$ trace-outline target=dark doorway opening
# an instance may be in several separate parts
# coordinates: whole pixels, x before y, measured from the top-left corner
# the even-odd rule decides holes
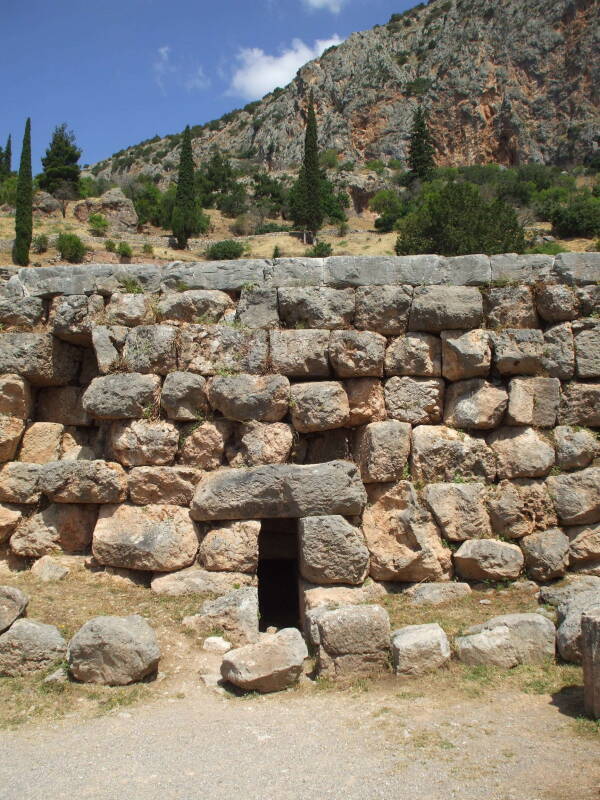
[[[261,530],[259,538],[258,589],[260,620],[259,627],[262,632],[271,627],[281,628],[290,627],[300,627],[299,601],[297,520],[291,519],[261,520]]]

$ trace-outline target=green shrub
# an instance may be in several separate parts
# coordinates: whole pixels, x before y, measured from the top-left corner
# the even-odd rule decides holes
[[[374,172],[379,175],[383,173],[385,169],[385,163],[380,159],[373,160],[367,161],[365,166],[370,170]]]
[[[282,254],[280,247],[276,245],[273,250],[272,258],[277,259],[275,258],[279,258],[283,255]]]
[[[145,245],[144,243],[142,250],[144,254],[149,255],[153,255],[154,253],[153,247],[151,244],[147,243]]]
[[[264,223],[260,225],[256,228],[256,235],[283,232],[289,232],[292,228],[288,225],[275,223],[268,222],[270,223]]]
[[[103,237],[106,234],[109,224],[107,219],[101,213],[95,213],[89,216],[88,222],[90,230],[93,236]]]
[[[244,251],[244,247],[243,243],[232,240],[225,240],[216,243],[207,248],[206,255],[207,259],[216,261],[223,260],[232,260],[239,259],[242,255]]]
[[[40,254],[47,252],[49,244],[48,236],[44,234],[40,234],[33,237],[32,244],[32,248],[35,253]]]
[[[323,258],[331,256],[333,253],[333,248],[331,244],[326,242],[321,241],[316,244],[305,252],[307,257]]]
[[[132,249],[129,243],[122,241],[118,243],[116,251],[119,257],[124,260],[128,260],[132,257],[133,253]]]
[[[58,236],[57,243],[57,249],[62,259],[72,263],[81,263],[86,253],[86,248],[82,240],[74,234],[66,233],[62,233]]]
[[[105,250],[112,253],[116,252],[116,244],[113,240],[109,239],[105,241]]]
[[[339,159],[338,152],[334,149],[327,149],[319,154],[319,163],[321,168],[328,169],[334,169],[338,164]]]
[[[393,230],[398,220],[407,213],[407,204],[392,190],[379,190],[369,202],[369,208],[380,215],[375,222],[375,227],[378,231],[385,232],[389,232]]]
[[[525,251],[528,254],[558,255],[559,253],[568,252],[561,245],[555,242],[545,242],[545,243],[533,246]]]
[[[591,238],[600,235],[600,198],[593,197],[589,192],[581,192],[571,197],[568,203],[554,209],[550,219],[553,226],[553,232],[560,237],[587,237]]]
[[[445,185],[440,189],[433,188],[425,195],[417,209],[406,216],[398,225],[400,232],[395,248],[398,255],[430,253],[451,256],[479,253],[496,254],[511,252],[523,253],[525,246],[524,230],[519,223],[514,209],[500,200],[486,201],[476,185],[453,182]]]
[[[418,78],[413,81],[407,83],[405,87],[405,93],[409,96],[421,96],[427,93],[432,86],[432,82],[430,79],[422,78]]]
[[[338,171],[343,172],[341,171],[353,172],[355,167],[355,162],[350,160],[345,162],[344,162],[338,166]]]

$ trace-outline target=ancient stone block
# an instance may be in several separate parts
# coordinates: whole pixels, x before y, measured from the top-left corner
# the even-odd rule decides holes
[[[378,333],[366,331],[333,331],[330,337],[328,350],[330,362],[336,375],[342,378],[379,377],[383,374],[386,339]]]
[[[330,335],[329,330],[273,330],[269,332],[271,365],[273,372],[280,373],[289,377],[325,377],[330,374],[328,356],[328,347]]]
[[[556,420],[560,399],[561,382],[556,378],[534,377],[530,378],[512,378],[509,385],[509,404],[506,420],[508,425],[521,425],[537,427],[552,427],[556,424]]]
[[[60,461],[42,465],[39,475],[39,488],[52,501],[58,503],[95,503],[102,504],[123,502],[127,495],[127,475],[120,464],[98,460],[94,461]]]
[[[352,526],[342,516],[330,516],[308,517],[299,520],[299,567],[302,578],[316,584],[362,584],[368,572],[369,553],[360,530]]]
[[[600,427],[600,382],[594,383],[572,383],[563,387],[562,396],[558,417],[561,425],[568,425]]]
[[[194,373],[174,371],[166,376],[161,393],[161,406],[169,418],[178,421],[196,421],[208,412],[209,406],[206,391],[206,380],[201,376]]]
[[[385,372],[387,376],[403,376],[436,377],[441,376],[441,342],[439,337],[425,333],[415,332],[393,339],[386,350],[385,359]]]
[[[34,333],[3,333],[0,339],[0,373],[18,374],[35,386],[61,386],[75,381],[79,368],[81,353],[77,348],[56,338],[50,334]]]
[[[92,536],[97,517],[97,507],[93,505],[71,505],[51,504],[46,508],[21,521],[16,531],[11,538],[11,550],[18,555],[29,558],[37,558],[54,552],[82,553],[87,551],[92,541]]]
[[[4,633],[0,637],[0,676],[16,677],[45,669],[64,657],[67,645],[57,628],[31,619],[19,619]]]
[[[316,620],[319,639],[318,670],[321,675],[333,678],[351,674],[361,674],[385,671],[389,659],[390,643],[390,625],[388,615],[382,607],[374,605],[348,606],[323,611]]]
[[[29,425],[24,434],[19,455],[19,460],[25,462],[43,464],[61,459],[62,453],[62,440],[66,429],[61,423],[36,422]]]
[[[539,374],[543,371],[544,337],[541,331],[530,329],[507,329],[490,333],[494,351],[494,364],[500,375],[534,375]]]
[[[229,295],[222,291],[194,289],[165,294],[160,300],[157,306],[157,313],[162,320],[204,324],[214,324],[220,322],[224,314],[233,310],[235,306]]]
[[[600,321],[595,319],[579,320],[573,323],[573,328],[575,347],[577,376],[582,379],[600,378]]]
[[[180,437],[180,450],[178,459],[180,463],[206,470],[215,470],[222,464],[226,446],[231,434],[231,423],[226,420],[216,420],[212,422],[205,422],[199,425],[193,424],[187,429],[183,427]]]
[[[520,545],[524,554],[527,574],[535,581],[547,581],[564,576],[569,564],[569,540],[559,527],[532,534],[520,540]]]
[[[571,323],[562,323],[550,327],[544,333],[544,344],[541,364],[543,369],[549,376],[563,380],[569,380],[573,378],[575,369],[575,355],[573,331]]]
[[[207,531],[201,539],[198,557],[200,564],[209,571],[216,571],[237,572],[254,574],[258,566],[258,539],[261,528],[261,522],[254,520],[242,520],[227,523],[223,523]]]
[[[270,423],[250,422],[239,427],[236,431],[235,442],[227,448],[226,454],[229,464],[234,467],[255,466],[286,463],[290,456],[294,443],[294,431],[291,425],[283,423]]]
[[[374,378],[358,378],[345,381],[344,386],[347,394],[350,410],[350,416],[347,424],[352,427],[366,424],[373,422],[385,420],[387,416],[383,386],[380,381]]]
[[[0,462],[6,462],[14,459],[21,440],[25,425],[24,421],[14,417],[4,416],[0,416]]]
[[[338,382],[323,382],[296,383],[291,389],[290,402],[292,423],[297,430],[303,433],[322,431],[342,427],[347,424],[350,412],[347,396],[342,384]]]
[[[357,430],[355,436],[353,449],[354,459],[358,465],[361,473],[361,477],[364,483],[385,482],[391,482],[401,479],[410,451],[411,426],[407,423],[403,423],[395,420],[384,421],[371,423]]]
[[[161,467],[144,466],[136,467],[129,472],[129,490],[131,502],[137,505],[159,504],[188,506],[191,502],[195,488],[202,475],[201,471],[192,467],[184,466]]]
[[[509,327],[514,329],[521,328],[535,328],[539,325],[535,306],[533,300],[531,289],[526,286],[509,286],[507,287],[494,287],[487,290],[484,294],[484,303],[487,328]]]
[[[413,292],[412,286],[389,286],[365,286],[356,288],[356,306],[355,327],[359,329],[374,331],[384,335],[397,335],[406,331]]]
[[[508,401],[508,396],[504,388],[479,378],[452,383],[447,390],[444,414],[444,424],[457,428],[474,429],[492,429],[501,423]]]
[[[488,436],[488,443],[496,456],[498,479],[527,478],[543,477],[548,474],[555,462],[555,451],[549,440],[544,437],[532,428],[502,427]]]
[[[129,329],[124,326],[100,326],[96,325],[92,327],[92,340],[95,357],[98,370],[101,374],[108,374],[118,369],[122,366],[121,361],[121,355]]]
[[[151,588],[154,593],[169,596],[181,596],[195,594],[221,595],[233,591],[235,587],[245,586],[256,582],[256,578],[251,575],[239,573],[212,572],[193,565],[188,568],[171,573],[155,573],[151,583]]]
[[[153,410],[158,404],[160,388],[160,378],[156,375],[144,375],[136,373],[104,375],[94,379],[85,391],[82,398],[82,404],[85,411],[93,417],[100,419],[112,420],[141,418],[148,409]]]
[[[554,658],[555,642],[555,631],[553,623],[542,615],[533,613],[508,614],[495,617],[482,624],[468,628],[465,635],[457,638],[456,643],[459,660],[470,665],[490,665],[505,668],[511,668],[520,664],[542,664]]]
[[[542,285],[535,288],[535,300],[538,313],[544,321],[553,323],[574,320],[578,315],[579,305],[577,295],[572,287],[559,284],[551,284],[549,285]]]
[[[308,287],[304,288],[280,288],[278,292],[280,320],[290,329],[300,325],[315,329],[339,329],[348,328],[353,324],[355,311],[355,298],[353,289],[335,289],[324,287]]]
[[[395,674],[406,675],[421,675],[436,670],[450,660],[451,654],[450,645],[447,637],[442,628],[436,623],[418,625],[410,625],[395,631],[391,633],[392,661]]]
[[[37,297],[20,297],[0,298],[0,323],[4,326],[30,329],[42,320],[44,309],[43,301]]]
[[[6,542],[14,532],[23,516],[22,510],[16,506],[0,503],[0,544]]]
[[[546,482],[550,494],[554,502],[559,519],[563,525],[580,525],[600,522],[600,467],[591,467],[577,472],[549,477]]]
[[[165,421],[133,420],[113,423],[110,430],[110,443],[111,453],[117,461],[127,467],[148,466],[164,466],[172,463],[177,452],[179,440],[179,431],[173,423]]]
[[[252,375],[237,375],[235,376],[217,376],[211,379],[208,386],[208,396],[211,406],[229,419],[241,421],[255,420],[265,422],[278,422],[287,414],[290,394],[289,380],[281,375],[256,376]]]
[[[206,477],[197,488],[192,504],[191,513],[193,518],[199,520],[249,519],[301,517],[328,514],[355,515],[360,513],[366,501],[365,489],[353,464],[341,460],[325,464],[311,465],[272,465],[240,470],[227,470]]]
[[[236,589],[224,596],[203,603],[199,614],[184,618],[183,622],[184,626],[195,630],[201,635],[205,635],[212,630],[218,629],[223,631],[227,640],[238,646],[256,642],[259,638],[259,618],[258,595],[257,589],[253,587],[245,587]]]
[[[0,375],[0,414],[25,420],[31,416],[33,405],[32,397],[29,385],[23,378],[16,374]]]
[[[600,719],[600,609],[593,609],[582,615],[581,623],[582,631],[581,635],[584,691],[584,701],[585,713],[594,720]]]
[[[414,479],[422,482],[451,481],[458,477],[477,479],[482,479],[488,482],[493,481],[496,475],[495,457],[483,438],[464,433],[445,426],[419,426],[413,430],[412,453],[412,474]]]
[[[461,330],[479,327],[483,319],[483,306],[481,293],[477,288],[462,286],[424,286],[415,289],[409,320],[409,329],[414,330],[432,332],[440,332],[444,330]]]
[[[489,374],[492,359],[489,332],[475,329],[471,331],[442,331],[441,335],[442,349],[442,374],[447,379],[453,381],[485,376]]]
[[[490,581],[513,580],[518,577],[523,567],[524,559],[521,549],[516,545],[491,539],[472,539],[463,543],[455,553],[453,559],[455,568],[458,575],[469,580]]]
[[[504,538],[517,539],[555,527],[558,522],[552,501],[544,481],[526,480],[511,481],[503,480],[497,485],[488,489],[487,503],[493,530],[496,535]]]
[[[246,691],[266,693],[288,689],[295,685],[301,676],[304,660],[308,655],[306,645],[299,631],[293,628],[288,628],[263,637],[258,643],[252,644],[227,652],[221,666],[221,675],[224,680]]]
[[[105,309],[106,319],[109,325],[114,325],[130,327],[135,327],[139,325],[147,325],[152,323],[154,315],[150,301],[150,297],[142,293],[125,293],[115,292],[111,296]]]
[[[568,537],[568,550],[571,564],[579,569],[584,569],[589,565],[595,568],[600,560],[600,523],[577,526],[570,526],[565,530]]]
[[[443,411],[445,385],[442,378],[431,378],[393,377],[385,382],[385,398],[387,411],[390,418],[415,425],[430,424],[441,422]]]
[[[190,325],[183,328],[181,332],[179,367],[185,371],[195,372],[204,375],[214,375],[226,370],[236,373],[241,372],[253,374],[260,374],[266,371],[268,352],[268,332],[260,330],[240,330],[222,325],[207,326],[201,325]]]
[[[104,310],[104,303],[103,298],[96,294],[91,297],[84,295],[55,297],[51,302],[48,321],[55,336],[73,344],[89,347],[92,342],[92,330],[95,320]]]
[[[563,470],[581,469],[589,466],[598,450],[597,439],[592,431],[585,429],[578,429],[568,426],[561,425],[556,427],[553,432],[556,454],[556,462],[558,467]]]
[[[29,597],[23,592],[15,587],[3,585],[0,588],[0,633],[4,633],[15,621],[25,613],[29,602]]]
[[[82,404],[83,388],[74,386],[67,386],[54,388],[40,389],[37,394],[36,413],[36,421],[41,422],[48,422],[71,426],[87,426],[92,423],[90,417],[84,409]]]
[[[134,328],[128,332],[123,351],[123,362],[127,371],[143,374],[151,374],[166,375],[177,368],[177,344],[178,332],[176,328],[168,325],[149,325]]]
[[[236,318],[243,327],[255,329],[270,329],[279,327],[279,317],[277,289],[273,288],[254,287],[250,288],[243,288],[241,294],[236,313]]]
[[[347,429],[338,429],[324,432],[303,438],[297,443],[294,449],[294,458],[297,463],[315,464],[338,460],[353,460],[352,452],[353,432]]]
[[[444,537],[451,541],[462,541],[473,538],[488,538],[492,536],[489,518],[485,508],[485,485],[481,483],[456,484],[452,483],[433,483],[425,487],[424,493],[425,499]]]

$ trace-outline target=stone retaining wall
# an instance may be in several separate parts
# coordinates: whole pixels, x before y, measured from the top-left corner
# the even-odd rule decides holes
[[[230,587],[255,583],[261,519],[298,517],[299,561],[305,595],[319,586],[346,586],[345,602],[371,600],[380,582],[450,581],[454,576],[470,581],[514,579],[523,574],[543,583],[572,571],[600,576],[600,253],[556,256],[436,256],[261,260],[157,266],[94,265],[0,270],[0,540],[14,555],[33,560],[54,552],[92,552],[98,564],[144,572],[158,592],[194,589],[220,595]]]

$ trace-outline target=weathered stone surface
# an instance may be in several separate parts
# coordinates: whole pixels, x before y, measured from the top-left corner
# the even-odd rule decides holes
[[[565,573],[569,564],[569,540],[559,528],[553,528],[548,530],[527,536],[520,541],[520,545],[524,553],[527,573],[534,581],[546,581],[556,578],[562,577]]]
[[[62,441],[65,430],[64,426],[59,423],[35,422],[30,424],[24,434],[19,455],[19,461],[43,464],[61,459],[62,453]]]
[[[98,371],[102,374],[108,374],[121,368],[121,355],[129,329],[124,326],[104,326],[96,325],[92,327],[92,342]]]
[[[496,473],[495,459],[493,453],[482,438],[478,438],[444,426],[419,426],[413,430],[412,453],[412,473],[415,480],[426,483],[438,481],[452,481],[457,475],[465,478],[482,479],[488,482],[494,480]]]
[[[394,420],[375,422],[358,429],[355,435],[353,449],[354,459],[359,467],[363,483],[388,482],[394,482],[400,479],[406,466],[410,451],[411,433],[411,425]]]
[[[164,466],[172,463],[177,452],[179,439],[179,431],[173,423],[165,421],[133,420],[113,423],[110,430],[110,443],[111,453],[117,461],[127,467],[148,466]]]
[[[369,503],[363,515],[363,530],[367,546],[371,555],[370,574],[376,580],[410,582],[426,580],[442,580],[451,578],[451,552],[443,546],[439,531],[430,514],[420,502],[412,484],[407,481],[402,481],[395,485],[373,485],[368,487]]]
[[[30,329],[42,320],[44,309],[43,301],[39,298],[33,297],[11,297],[9,298],[0,298],[0,323],[5,327],[12,327]]]
[[[540,591],[539,602],[556,607],[569,602],[578,595],[591,590],[595,590],[600,594],[600,577],[580,575],[567,574],[564,580],[545,586],[540,586]]]
[[[338,382],[328,381],[295,384],[291,389],[290,402],[292,423],[297,430],[303,433],[322,431],[342,427],[347,424],[350,412],[347,395],[342,384]]]
[[[552,427],[556,424],[556,420],[560,399],[561,384],[557,378],[532,377],[528,378],[512,378],[509,385],[509,404],[506,420],[508,425],[520,425],[538,427]]]
[[[182,329],[180,342],[179,367],[185,371],[195,372],[204,375],[214,375],[224,370],[254,374],[261,374],[266,371],[268,352],[268,332],[260,330],[241,330],[221,325],[210,326],[200,325],[188,325]]]
[[[279,327],[279,317],[277,289],[273,288],[251,287],[253,288],[243,288],[237,306],[236,317],[242,326],[249,328],[271,329]]]
[[[490,333],[494,352],[494,364],[500,375],[539,375],[544,369],[543,361],[544,351],[544,337],[541,331],[532,329],[506,329]]]
[[[595,383],[572,383],[563,387],[562,398],[559,413],[559,422],[563,425],[585,426],[600,427],[600,382]]]
[[[125,343],[122,356],[124,365],[127,371],[143,374],[151,374],[166,375],[177,368],[177,346],[178,332],[175,327],[166,325],[148,325],[134,328],[129,331]]]
[[[471,588],[468,583],[458,582],[434,583],[421,583],[413,586],[406,590],[405,594],[414,605],[438,605],[459,600],[471,594]]]
[[[301,575],[305,580],[318,584],[361,584],[368,573],[369,554],[361,531],[353,526],[340,516],[323,516],[321,517],[307,517],[299,521],[299,566]]]
[[[458,575],[469,580],[489,580],[498,581],[517,578],[523,568],[524,558],[519,546],[491,539],[472,540],[465,541],[454,554],[454,565]]]
[[[207,531],[201,540],[198,555],[198,560],[204,568],[210,571],[216,571],[237,572],[255,574],[258,564],[258,539],[261,528],[261,522],[253,520],[244,520],[227,523],[223,523]]]
[[[278,422],[287,414],[290,394],[289,380],[281,375],[256,376],[243,374],[234,376],[218,376],[211,379],[208,386],[208,396],[211,406],[229,419],[241,421],[255,420],[265,422]]]
[[[350,416],[346,425],[353,427],[385,420],[387,415],[383,387],[380,381],[374,378],[356,378],[345,381],[344,385],[348,399],[350,410]]]
[[[547,322],[561,322],[573,320],[577,317],[579,305],[577,295],[572,287],[560,284],[544,284],[535,288],[535,297],[537,310],[541,318]]]
[[[56,627],[28,619],[18,619],[7,631],[0,636],[0,676],[18,677],[47,668],[64,657],[67,645]]]
[[[183,464],[206,470],[215,470],[222,464],[226,445],[231,433],[231,423],[226,420],[216,420],[212,422],[205,422],[199,425],[193,425],[187,430],[183,429],[181,435],[182,442],[179,455],[179,461]]]
[[[52,462],[42,466],[40,472],[40,489],[52,501],[58,503],[93,503],[102,504],[123,502],[127,495],[127,475],[120,464],[97,460],[93,461],[66,461]]]
[[[596,284],[580,287],[575,290],[581,316],[588,317],[597,314],[600,310],[600,285]]]
[[[224,314],[234,309],[233,301],[225,292],[195,289],[174,293],[169,293],[163,296],[157,306],[157,313],[161,319],[192,323],[209,324],[219,323]]]
[[[557,648],[562,660],[574,663],[582,663],[582,616],[600,610],[600,592],[597,588],[580,592],[558,605],[557,616],[559,625],[556,637]]]
[[[106,442],[106,429],[102,428],[87,428],[67,427],[62,438],[62,451],[61,460],[95,460],[100,458],[104,455]]]
[[[591,610],[589,614],[582,614],[582,635],[581,639],[584,688],[584,705],[586,714],[596,721],[600,716],[600,608]]]
[[[147,466],[133,468],[129,473],[129,490],[131,502],[137,505],[159,504],[189,506],[196,486],[203,474],[200,470],[186,466],[159,467]]]
[[[444,630],[436,623],[418,625],[411,625],[392,632],[391,637],[392,660],[395,673],[402,675],[421,675],[436,670],[449,661],[451,656],[450,644]]]
[[[496,283],[513,283],[534,284],[538,281],[556,277],[553,269],[555,262],[554,258],[546,255],[536,254],[519,255],[515,254],[499,254],[491,256],[491,282]]]
[[[542,664],[554,658],[555,648],[555,631],[554,624],[542,615],[534,613],[519,613],[497,616],[482,624],[473,626],[466,631],[464,636],[457,638],[456,645],[459,659],[464,663],[472,665],[491,665],[508,668],[523,664]]]
[[[258,590],[253,587],[243,587],[235,590],[214,600],[210,600],[203,603],[199,614],[185,618],[183,624],[201,633],[209,632],[215,630],[221,630],[226,639],[237,647],[258,641],[259,637],[259,619]]]
[[[291,627],[280,631],[275,634],[262,637],[259,642],[234,650],[230,650],[224,657],[221,668],[221,675],[224,680],[244,690],[266,693],[288,689],[297,683],[301,675],[304,659],[308,657],[306,645],[298,630]]]
[[[600,522],[600,467],[590,467],[575,473],[552,476],[546,480],[547,486],[554,503],[559,519],[563,525],[579,525]]]
[[[67,659],[70,672],[75,679],[82,682],[115,686],[132,684],[156,673],[161,655],[154,631],[145,619],[137,614],[125,617],[105,616],[95,617],[84,624],[71,639],[67,652]]]
[[[598,450],[598,445],[594,433],[586,429],[578,429],[568,426],[559,426],[554,429],[553,433],[556,452],[556,462],[558,467],[563,470],[581,469],[589,466]]]
[[[31,572],[37,579],[47,583],[60,581],[69,575],[70,571],[69,568],[63,565],[50,555],[45,555],[35,561],[31,568]]]
[[[490,370],[492,357],[489,331],[476,329],[469,331],[442,331],[441,335],[442,351],[442,375],[447,379],[453,381],[487,376]]]
[[[600,321],[591,318],[577,321],[573,323],[573,329],[575,345],[576,363],[576,372],[578,377],[582,379],[600,378]]]
[[[232,644],[220,636],[210,636],[205,639],[203,645],[203,650],[220,655],[223,655],[232,649]]]
[[[198,534],[187,509],[171,505],[132,506],[128,505],[108,505],[100,508],[98,519],[94,532],[92,548],[94,556],[100,564],[146,571],[174,571],[190,566],[194,561],[198,548]]]
[[[23,516],[22,510],[18,507],[0,503],[0,543],[3,543],[7,541],[16,529]]]
[[[442,348],[440,338],[427,333],[415,332],[393,339],[387,348],[385,355],[385,372],[387,376],[441,377],[441,354]]]
[[[56,338],[50,334],[36,333],[3,333],[0,342],[0,373],[18,374],[36,386],[59,386],[74,382],[77,376],[81,354],[77,348]]]
[[[325,464],[311,465],[272,465],[240,470],[229,470],[208,476],[198,485],[192,504],[191,513],[193,518],[199,520],[248,519],[301,517],[328,514],[356,515],[360,513],[366,501],[366,494],[356,468],[353,464],[341,460]]]
[[[456,484],[452,483],[434,483],[426,486],[424,492],[425,499],[444,537],[451,541],[461,541],[478,538],[490,538],[492,534],[488,515],[485,509],[485,485],[481,483]]]
[[[99,197],[89,197],[76,203],[73,208],[74,215],[80,222],[86,222],[92,214],[99,213],[106,217],[114,229],[135,232],[138,224],[138,217],[132,200],[126,197],[121,188],[114,188],[105,192]]]
[[[231,592],[234,588],[255,583],[256,579],[253,575],[230,572],[213,572],[193,566],[176,572],[167,574],[155,573],[151,583],[151,588],[154,593],[170,596],[180,596],[192,594],[205,594],[220,595]]]
[[[432,424],[441,422],[443,411],[445,384],[442,378],[432,378],[392,377],[385,382],[385,398],[387,411],[390,418],[415,425]]]
[[[28,382],[16,374],[0,375],[0,414],[25,420],[30,417],[33,407],[33,402],[30,388]]]
[[[502,427],[488,436],[488,443],[496,456],[498,479],[529,478],[543,477],[548,474],[555,462],[555,454],[554,449],[550,442],[535,430],[529,427]]]
[[[227,291],[239,291],[243,286],[262,278],[267,262],[257,259],[242,259],[233,261],[211,261],[176,263],[167,267],[163,272],[163,286],[171,290],[188,289],[205,289]]]
[[[0,468],[0,502],[30,505],[36,504],[40,498],[40,477],[41,465],[18,462],[8,462]]]
[[[295,463],[315,464],[338,460],[353,461],[352,448],[353,432],[347,429],[335,429],[337,430],[323,432],[297,441],[293,454]]]
[[[73,553],[86,552],[91,544],[93,531],[97,520],[97,507],[93,505],[66,505],[52,504],[46,508],[21,521],[16,531],[11,538],[11,550],[18,555],[29,558],[39,558],[45,555],[62,551]]]
[[[100,316],[104,310],[104,303],[103,298],[96,294],[91,297],[84,295],[74,295],[53,298],[50,305],[48,321],[55,336],[67,342],[88,347],[92,344],[92,329],[96,318]]]
[[[316,620],[324,609],[352,605],[361,605],[367,603],[375,603],[387,596],[387,591],[384,584],[369,579],[361,585],[350,586],[346,585],[315,585],[301,580],[300,579],[300,609],[303,620],[304,629],[309,641],[316,644],[319,638]]]
[[[355,297],[353,289],[335,289],[324,287],[308,287],[304,288],[279,288],[278,293],[280,318],[286,327],[293,328],[300,325],[315,329],[339,329],[348,328],[353,324],[355,311]]]
[[[194,373],[174,371],[167,375],[162,388],[161,399],[161,407],[170,419],[178,421],[196,421],[208,412],[209,406],[206,391],[206,380],[201,376]]]
[[[25,613],[29,602],[29,598],[26,594],[16,587],[2,585],[0,588],[0,633],[4,633],[15,621]]]
[[[444,413],[444,424],[459,428],[489,430],[500,424],[508,403],[508,395],[503,388],[482,379],[476,378],[451,384],[446,393],[446,399]]]
[[[356,289],[356,306],[355,327],[359,329],[374,331],[384,335],[397,335],[403,333],[407,327],[409,314],[413,291],[412,287],[406,286],[363,286]]]
[[[531,289],[526,286],[509,286],[507,287],[493,287],[484,292],[484,303],[487,328],[535,328],[539,325],[535,306],[533,300]]]
[[[575,370],[575,353],[573,332],[571,323],[561,323],[550,327],[544,333],[544,345],[541,363],[544,371],[550,376],[564,380],[569,380],[573,378]]]
[[[291,425],[283,423],[270,423],[250,422],[238,427],[236,434],[235,444],[228,447],[226,453],[229,464],[234,467],[249,467],[270,464],[282,464],[288,461],[294,445],[294,431]]]
[[[91,418],[84,409],[82,404],[83,388],[72,386],[61,387],[38,390],[36,408],[36,421],[41,422],[49,422],[72,426],[87,426],[91,424]]]
[[[488,491],[487,504],[494,533],[502,538],[519,539],[555,527],[558,523],[552,500],[544,482],[532,480],[520,480],[513,482],[504,479],[497,486],[491,487]]]
[[[576,568],[584,570],[588,565],[595,569],[600,561],[600,524],[591,524],[582,526],[571,526],[566,529],[566,533],[568,537],[568,545],[571,564]]]
[[[450,330],[478,328],[483,320],[483,306],[481,293],[476,287],[450,286],[424,286],[415,289],[409,320],[409,329],[431,332],[440,332],[444,330]]]
[[[387,668],[390,649],[390,624],[388,615],[382,607],[374,605],[348,606],[326,610],[316,618],[319,639],[318,670],[321,675],[335,678],[353,674],[380,672]]]
[[[5,462],[13,460],[16,454],[25,426],[24,421],[14,417],[4,416],[0,416],[0,462]]]
[[[328,347],[330,335],[330,331],[316,330],[289,330],[275,331],[269,331],[271,363],[273,371],[291,377],[325,377],[329,375]]]
[[[375,377],[382,376],[383,374],[386,339],[378,333],[366,331],[335,331],[330,335],[328,352],[330,361],[336,375],[342,378]]]
[[[149,297],[141,293],[125,293],[115,292],[111,296],[105,310],[107,322],[111,325],[133,327],[152,323],[154,314],[152,308]]]
[[[137,373],[115,374],[94,378],[84,393],[82,403],[84,410],[90,415],[99,419],[124,419],[141,418],[147,409],[153,409],[157,406],[160,389],[160,378],[156,375],[144,375]]]

